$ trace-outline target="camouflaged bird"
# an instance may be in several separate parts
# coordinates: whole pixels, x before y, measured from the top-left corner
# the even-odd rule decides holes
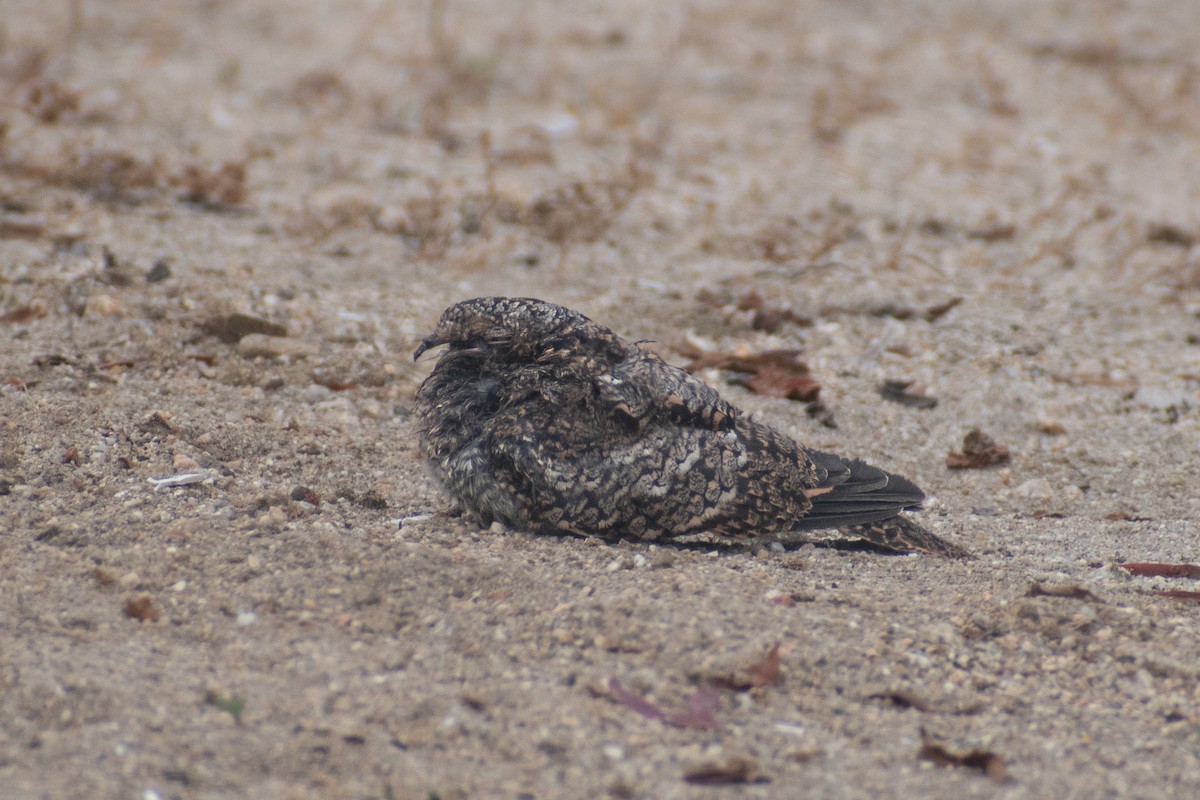
[[[703,382],[577,312],[536,299],[487,297],[460,302],[446,309],[435,331],[416,348],[414,360],[433,347],[447,347],[417,393],[415,408],[419,444],[439,482],[470,516],[485,526],[495,522],[527,532],[730,545],[751,540],[806,541],[815,538],[856,541],[894,552],[921,551],[953,556],[965,554],[899,514],[920,505],[925,495],[910,481],[867,464],[811,450],[743,413]],[[822,537],[819,529],[837,529]]]

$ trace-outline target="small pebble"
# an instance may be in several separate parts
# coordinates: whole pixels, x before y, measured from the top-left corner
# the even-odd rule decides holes
[[[84,310],[84,316],[123,316],[126,312],[124,305],[108,294],[97,294],[89,297],[85,303]]]
[[[257,357],[276,358],[286,357],[297,358],[304,358],[316,356],[319,352],[319,346],[315,344],[302,340],[284,337],[268,336],[264,334],[252,333],[241,338],[236,346],[237,353],[244,358],[248,359]]]

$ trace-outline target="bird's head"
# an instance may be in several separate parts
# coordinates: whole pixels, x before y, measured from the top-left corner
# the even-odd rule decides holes
[[[583,348],[618,348],[622,345],[616,335],[578,312],[550,303],[530,298],[482,297],[456,303],[445,310],[435,331],[423,340],[414,353],[414,361],[431,348],[446,345],[459,354],[475,353],[485,357],[509,360],[537,359],[556,352],[574,353]]]

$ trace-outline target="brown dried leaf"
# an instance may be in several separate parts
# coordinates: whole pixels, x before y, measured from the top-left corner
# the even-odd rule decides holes
[[[1197,239],[1196,235],[1173,225],[1164,223],[1150,225],[1146,238],[1150,242],[1189,248],[1194,245]]]
[[[156,191],[160,184],[160,165],[156,162],[142,160],[130,153],[118,150],[93,150],[83,149],[71,154],[68,164],[58,170],[57,180],[108,200],[133,202],[146,199]]]
[[[1132,61],[1135,63],[1140,60],[1126,54],[1116,45],[1105,42],[1078,42],[1051,40],[1026,42],[1026,49],[1035,57],[1059,59],[1087,66],[1111,66]]]
[[[963,302],[963,297],[953,297],[948,300],[929,306],[923,310],[908,306],[895,303],[886,303],[869,309],[869,314],[878,317],[890,317],[898,320],[921,319],[931,322],[935,321]]]
[[[1050,584],[1043,584],[1035,581],[1026,592],[1026,597],[1035,597],[1040,596],[1070,598],[1074,599],[1099,600],[1097,596],[1088,589],[1080,585],[1072,583]]]
[[[1180,590],[1156,590],[1149,593],[1156,596],[1183,600],[1200,601],[1200,591]]]
[[[675,727],[717,730],[721,727],[714,715],[719,706],[720,696],[712,686],[701,686],[687,698],[687,707],[685,711],[666,715],[665,722]]]
[[[219,208],[235,206],[244,202],[248,194],[246,183],[246,161],[227,161],[215,168],[198,165],[188,165],[177,175],[172,177],[172,184],[183,189],[181,198],[183,201],[211,208]]]
[[[766,362],[761,365],[757,372],[747,377],[734,378],[731,382],[749,389],[757,394],[803,402],[812,402],[817,399],[821,386],[807,371],[807,366],[800,363],[776,362]]]
[[[927,307],[922,315],[925,320],[929,322],[933,322],[939,319],[951,310],[963,302],[964,298],[960,297],[952,297],[949,300]]]
[[[976,469],[1006,462],[1010,459],[1010,452],[1007,447],[999,445],[988,435],[978,429],[974,429],[964,437],[962,453],[951,452],[947,454],[946,463],[948,468],[955,469]]]
[[[937,406],[938,400],[925,394],[925,386],[915,385],[912,381],[900,380],[887,380],[878,388],[878,392],[884,399],[914,408],[931,409]]]
[[[686,768],[683,774],[684,781],[691,784],[702,785],[721,785],[742,784],[765,781],[758,776],[758,765],[756,760],[748,756],[740,755],[733,755],[719,758],[705,759]]]
[[[626,689],[616,677],[609,679],[608,688],[611,696],[620,703],[630,708],[641,715],[649,719],[666,720],[667,714],[651,701],[637,694]]]
[[[712,687],[700,687],[688,698],[686,710],[670,714],[648,699],[626,689],[616,677],[610,679],[608,686],[611,696],[620,703],[632,709],[648,719],[656,719],[674,727],[686,728],[717,729],[721,727],[713,715],[719,704],[719,696]]]
[[[922,730],[923,743],[918,753],[918,758],[929,760],[940,767],[966,767],[977,770],[993,780],[999,782],[1007,781],[1009,776],[1003,757],[994,752],[976,748],[965,752],[953,752],[940,743],[934,741]]]
[[[1200,565],[1183,563],[1133,562],[1118,565],[1119,567],[1128,571],[1134,575],[1145,577],[1163,577],[1200,579]]]
[[[158,622],[161,615],[154,605],[151,596],[147,593],[142,593],[126,601],[123,610],[125,615],[130,618],[145,622]]]
[[[22,102],[22,107],[41,122],[48,124],[55,124],[66,114],[78,110],[81,98],[78,92],[68,89],[53,81],[40,81],[28,87]]]
[[[1010,240],[1014,238],[1017,230],[1015,225],[1011,224],[996,223],[972,229],[967,231],[968,238],[989,243],[993,242]]]
[[[156,410],[142,418],[139,423],[139,429],[147,433],[154,435],[173,435],[177,433],[177,429],[174,425],[172,415],[167,411]]]
[[[756,353],[719,351],[692,351],[692,360],[685,368],[690,372],[708,368],[725,369],[744,374],[734,378],[731,382],[745,387],[759,394],[811,403],[816,401],[820,391],[820,384],[812,376],[807,365],[800,357],[801,350],[779,349]]]
[[[932,706],[927,700],[908,690],[899,689],[890,691],[874,693],[867,696],[867,699],[885,700],[900,708],[912,708],[918,711],[927,712],[931,710]]]
[[[728,675],[715,678],[711,683],[720,688],[742,691],[776,684],[781,676],[780,642],[776,642],[762,660]]]
[[[227,343],[236,343],[245,336],[256,333],[268,336],[281,337],[287,336],[287,328],[282,324],[245,313],[233,312],[233,313],[216,315],[205,320],[201,327],[207,333]]]
[[[44,316],[48,313],[48,308],[45,303],[38,301],[37,301],[13,308],[6,312],[0,315],[0,323],[7,324],[22,324]]]
[[[0,216],[0,239],[38,239],[46,234],[46,220],[42,218],[5,214]]]
[[[785,323],[790,323],[800,327],[811,327],[814,323],[812,318],[797,313],[790,308],[768,304],[756,290],[748,291],[736,299],[726,294],[719,294],[710,289],[701,289],[696,298],[702,303],[728,314],[734,311],[754,311],[751,323],[753,329],[772,333]]]
[[[1148,517],[1139,516],[1133,513],[1125,511],[1115,511],[1107,514],[1102,518],[1108,521],[1151,521],[1152,518]]]
[[[780,643],[776,642],[762,661],[750,666],[746,670],[751,679],[751,686],[760,687],[777,684],[781,676]]]

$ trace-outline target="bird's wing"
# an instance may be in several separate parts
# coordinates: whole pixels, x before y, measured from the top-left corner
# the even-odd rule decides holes
[[[599,399],[619,415],[625,415],[642,425],[657,420],[715,431],[728,430],[741,414],[740,410],[720,397],[716,390],[679,368],[668,364],[656,355],[631,348],[632,354],[612,366],[611,370],[595,377]]]
[[[872,523],[894,517],[903,510],[918,507],[924,499],[924,493],[911,481],[858,460],[851,460],[813,450],[805,450],[820,477],[816,485],[806,491],[813,507],[796,525],[796,530],[806,530]]]
[[[725,431],[652,419],[636,430],[598,408],[582,416],[536,412],[514,408],[510,419],[493,427],[488,439],[489,460],[496,480],[514,489],[524,511],[518,516],[537,532],[569,532],[613,538],[670,539],[706,530],[736,536],[764,535],[791,528],[812,506],[805,490],[817,485],[819,477],[793,441],[764,426],[745,426],[741,421]]]

